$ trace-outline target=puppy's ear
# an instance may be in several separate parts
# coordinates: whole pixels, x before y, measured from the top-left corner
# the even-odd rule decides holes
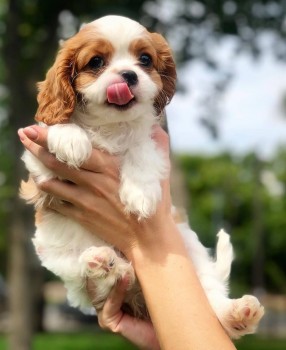
[[[157,70],[161,77],[163,87],[156,99],[154,105],[158,114],[159,116],[167,104],[171,101],[176,89],[176,78],[177,80],[176,68],[173,56],[170,48],[167,42],[162,35],[155,33],[151,33],[151,37],[155,48],[157,52],[158,60]]]
[[[39,92],[37,97],[38,103],[38,109],[35,118],[38,122],[43,122],[48,125],[51,125],[61,123],[67,123],[74,109],[76,101],[76,96],[71,82],[74,71],[73,56],[73,51],[63,47],[58,54],[54,64],[47,73],[46,78],[43,82],[38,83]]]

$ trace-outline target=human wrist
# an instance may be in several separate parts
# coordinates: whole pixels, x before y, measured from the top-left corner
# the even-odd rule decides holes
[[[173,216],[168,214],[156,221],[141,223],[137,239],[130,245],[126,255],[129,261],[131,261],[135,269],[146,266],[146,262],[155,263],[163,263],[171,254],[187,256],[188,254],[182,237]]]

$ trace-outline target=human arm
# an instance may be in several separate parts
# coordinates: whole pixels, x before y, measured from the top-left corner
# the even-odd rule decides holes
[[[104,239],[114,245],[126,255],[133,265],[142,288],[156,333],[162,349],[209,349],[234,349],[233,345],[223,330],[210,306],[196,274],[194,267],[189,257],[183,241],[171,214],[171,204],[168,178],[162,182],[163,197],[157,208],[156,214],[147,220],[139,220],[134,216],[125,214],[124,209],[118,197],[119,181],[119,163],[116,157],[94,150],[90,159],[85,163],[80,171],[68,168],[65,164],[57,162],[45,149],[46,137],[44,128],[34,127],[38,134],[33,142],[25,137],[22,130],[20,136],[25,147],[35,155],[49,168],[72,183],[64,183],[57,180],[52,180],[41,185],[41,189],[64,200],[68,204],[53,208],[66,216],[72,217],[92,232],[97,232]],[[168,147],[168,138],[161,130],[156,130],[155,137],[166,151]]]

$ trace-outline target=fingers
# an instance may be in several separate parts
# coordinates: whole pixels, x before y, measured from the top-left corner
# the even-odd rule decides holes
[[[121,309],[126,293],[128,287],[129,281],[127,276],[124,276],[111,291],[106,301],[102,310],[97,311],[98,317],[98,321],[101,328],[109,330],[113,332],[120,332],[119,326],[122,319],[124,315]],[[93,300],[95,299],[93,293],[97,292],[92,288],[92,286],[88,279],[87,284],[87,289],[90,299]]]
[[[21,139],[20,133],[23,137],[23,134],[32,141],[45,148],[47,148],[47,135],[48,133],[47,128],[44,128],[37,125],[33,125],[19,130],[19,132],[18,132]]]
[[[115,205],[119,201],[118,190],[119,183],[111,178],[108,178],[102,174],[92,173],[87,172],[86,175],[82,170],[75,179],[71,176],[67,175],[67,178],[72,178],[75,182],[71,183],[59,180],[60,179],[54,179],[38,184],[38,187],[43,191],[66,202],[72,203],[82,209],[91,208],[97,203],[94,202],[100,202],[104,199],[108,199],[109,203]]]
[[[37,157],[38,157],[42,154],[41,153],[45,154],[44,149],[43,147],[34,142],[33,138],[37,138],[34,133],[35,130],[32,128],[27,127],[29,128],[25,128],[28,129],[32,132],[26,132],[30,135],[32,135],[33,133],[32,139],[28,137],[24,131],[25,129],[19,129],[18,132],[19,137],[21,141],[25,147],[27,149],[33,154]],[[42,139],[41,142],[44,142]]]
[[[39,159],[41,163],[45,165],[49,169],[53,171],[57,176],[78,184],[82,184],[84,181],[84,175],[76,169],[69,168],[66,164],[59,161],[55,158],[55,156],[48,152],[45,148],[30,140],[23,131],[25,129],[20,129],[18,132],[21,141],[25,148],[32,153],[35,157]],[[46,141],[41,140],[41,143],[44,143]]]
[[[73,184],[61,181],[61,180],[56,179],[52,179],[50,180],[42,183],[38,185],[41,190],[61,200],[75,205],[78,203],[77,199],[82,198],[82,194],[77,186]],[[61,205],[60,207],[64,206],[65,205]],[[57,209],[53,207],[52,209]]]
[[[48,152],[44,146],[46,145],[45,132],[36,138],[41,145],[38,144],[26,136],[25,129],[21,129],[17,131],[21,141],[25,148],[29,151],[44,164],[47,168],[51,170],[60,177],[75,183],[80,184],[83,182],[82,177],[79,171],[75,169],[69,168],[66,164],[59,161],[55,158],[55,156]],[[32,129],[27,133],[29,134],[33,133],[33,128],[25,128],[28,129]],[[40,129],[44,130],[43,128]]]
[[[140,349],[160,350],[160,346],[157,339],[152,323],[150,322],[135,318],[125,313],[121,310],[122,304],[123,304],[128,286],[128,279],[126,275],[111,291],[106,301],[102,310],[98,314],[99,325],[104,329],[120,334],[134,344]],[[88,283],[87,284],[88,293],[92,300],[93,296]]]
[[[112,178],[116,178],[118,175],[120,167],[120,159],[116,156],[111,155],[107,153],[97,149],[93,149],[92,152],[91,157],[81,165],[81,169],[87,170],[93,172],[102,173],[106,173],[104,174],[114,177]]]
[[[102,311],[101,316],[102,321],[106,322],[107,321],[111,319],[114,315],[120,311],[124,300],[129,283],[129,281],[128,276],[124,276],[117,284],[112,290],[109,295]]]

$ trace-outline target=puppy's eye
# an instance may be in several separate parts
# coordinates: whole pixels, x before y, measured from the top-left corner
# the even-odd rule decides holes
[[[103,58],[100,56],[96,56],[94,57],[89,61],[88,66],[93,69],[98,69],[104,66],[105,63]]]
[[[150,67],[152,64],[152,59],[150,55],[145,53],[143,53],[139,58],[140,64],[145,67]]]

